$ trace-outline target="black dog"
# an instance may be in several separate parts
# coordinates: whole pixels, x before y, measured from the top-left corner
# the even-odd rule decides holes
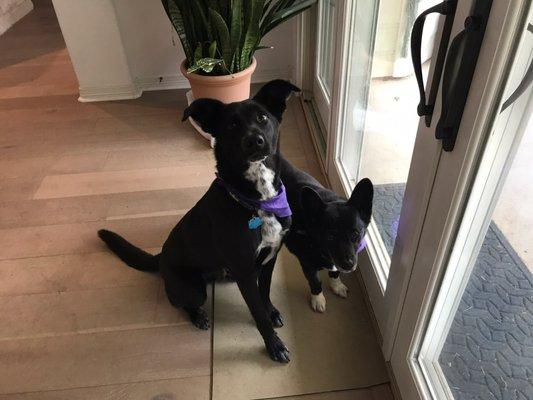
[[[274,330],[272,326],[282,326],[282,317],[269,298],[271,275],[282,240],[291,223],[290,212],[279,176],[279,149],[278,130],[289,94],[300,90],[288,82],[278,80],[267,83],[253,99],[226,105],[213,99],[200,99],[193,102],[184,112],[183,120],[192,117],[202,128],[216,139],[215,150],[218,176],[206,193],[190,211],[181,219],[164,244],[160,255],[151,255],[134,246],[115,233],[104,230],[99,231],[100,238],[129,266],[143,271],[159,271],[163,277],[168,298],[174,307],[182,307],[188,313],[193,324],[202,329],[209,329],[209,319],[202,307],[206,298],[206,287],[205,276],[226,268],[236,282],[263,338],[269,355],[273,360],[285,363],[289,361],[289,351]],[[282,197],[285,201],[286,210],[263,208],[263,204]]]
[[[311,307],[318,312],[325,312],[326,304],[318,274],[321,269],[329,269],[330,285],[333,292],[343,298],[347,297],[348,288],[339,279],[340,272],[352,272],[357,266],[357,250],[362,246],[367,227],[370,222],[372,212],[373,186],[369,179],[362,179],[354,189],[349,200],[343,199],[330,190],[323,187],[318,181],[308,174],[296,168],[281,156],[281,177],[287,189],[289,203],[293,212],[293,219],[290,232],[285,238],[285,245],[299,260],[311,290]]]

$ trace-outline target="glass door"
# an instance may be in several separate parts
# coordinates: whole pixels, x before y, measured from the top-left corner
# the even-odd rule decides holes
[[[334,81],[332,124],[332,137],[329,143],[328,174],[334,189],[349,194],[360,178],[369,177],[374,185],[374,203],[373,216],[368,235],[368,256],[360,261],[360,268],[382,336],[385,355],[390,355],[402,299],[405,291],[438,161],[440,149],[429,128],[416,112],[421,99],[414,67],[411,58],[411,34],[414,21],[425,11],[441,3],[437,0],[384,0],[377,2],[369,0],[338,2],[338,19],[344,22],[339,32],[342,61]],[[435,81],[435,91],[440,81],[440,69],[435,67],[445,61],[439,53],[446,49],[455,11],[455,1],[448,1],[451,5],[448,10],[439,9],[419,20],[423,25],[423,34],[420,41],[413,39],[415,52],[419,55],[420,85]],[[434,92],[431,100],[437,99]]]
[[[533,12],[530,1],[518,1],[512,4],[494,1],[474,77],[469,92],[456,142],[452,152],[444,152],[440,159],[417,255],[415,259],[391,360],[397,384],[403,399],[529,399],[532,395],[533,359],[530,354],[533,343],[533,262],[532,255],[533,197],[533,164],[531,156],[533,149],[533,88]]]

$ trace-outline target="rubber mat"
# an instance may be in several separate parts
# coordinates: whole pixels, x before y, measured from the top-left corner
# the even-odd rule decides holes
[[[348,299],[337,298],[329,289],[324,278],[324,293],[327,299],[327,310],[323,315],[312,311],[309,305],[309,290],[298,261],[285,248],[280,252],[274,274],[271,300],[284,316],[285,326],[276,331],[291,350],[291,362],[285,366],[269,359],[260,336],[235,283],[216,283],[214,299],[213,390],[213,400],[261,399],[358,388],[380,384],[388,381],[386,369],[355,275],[350,274],[343,278],[350,291]]]
[[[439,362],[453,394],[456,400],[517,399],[533,399],[533,385],[531,381],[533,374],[533,278],[531,273],[493,221],[489,228],[441,353]],[[388,250],[392,252],[405,188],[405,184],[375,185],[374,218]]]

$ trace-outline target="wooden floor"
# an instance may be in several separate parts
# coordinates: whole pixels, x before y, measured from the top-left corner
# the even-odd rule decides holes
[[[97,239],[96,230],[102,227],[114,229],[144,248],[157,250],[178,218],[197,201],[213,178],[213,157],[207,143],[178,119],[185,102],[184,91],[150,92],[133,101],[82,104],[77,102],[77,82],[50,1],[36,1],[36,9],[0,38],[0,399],[209,399],[211,383],[211,333],[195,330],[182,314],[169,305],[158,277],[127,268],[108,253]],[[295,164],[316,175],[320,174],[298,101],[292,100],[282,130],[283,150]],[[387,384],[365,390],[303,396],[309,400],[380,399],[392,398]]]

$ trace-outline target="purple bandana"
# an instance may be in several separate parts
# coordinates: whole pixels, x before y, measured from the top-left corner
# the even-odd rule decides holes
[[[357,253],[360,253],[364,248],[365,250],[366,245],[366,241],[364,237],[360,242],[358,247],[357,249]]]
[[[217,176],[215,182],[224,187],[233,198],[242,205],[252,210],[260,210],[271,213],[280,218],[291,216],[292,212],[288,203],[284,185],[281,183],[280,189],[277,195],[267,200],[258,200],[249,198],[236,190],[230,185],[219,177]]]

